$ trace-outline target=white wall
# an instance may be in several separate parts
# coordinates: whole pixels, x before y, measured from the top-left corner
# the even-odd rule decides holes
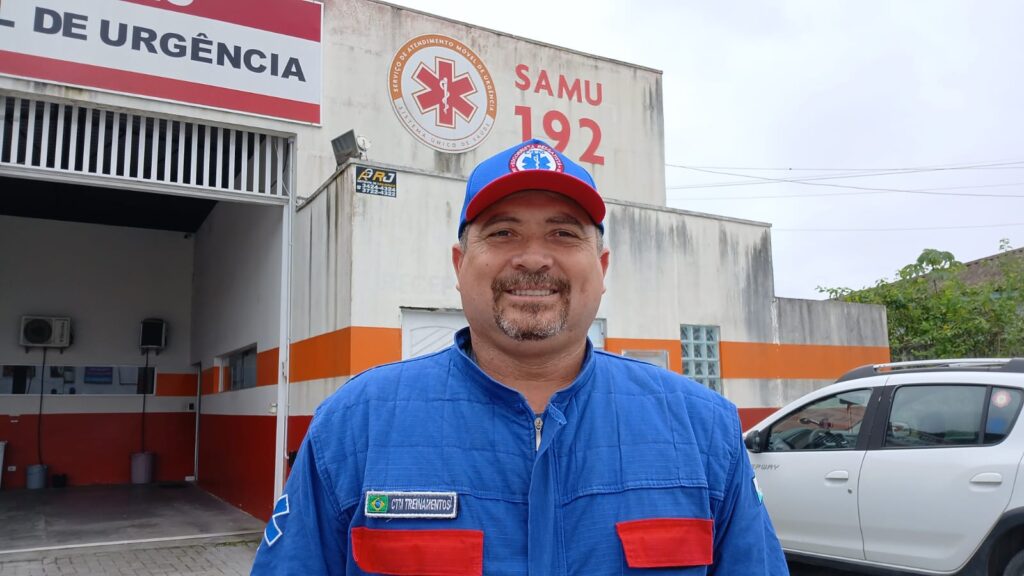
[[[774,297],[769,225],[765,224],[672,209],[656,209],[624,203],[609,203],[606,221],[606,240],[611,252],[606,294],[600,311],[608,320],[608,334],[615,337],[636,338],[678,339],[680,324],[718,325],[722,340],[771,342],[773,332],[770,309]]]
[[[168,324],[168,346],[159,356],[151,355],[150,365],[158,367],[158,371],[185,372],[190,371],[189,352],[193,240],[178,232],[0,216],[0,364],[40,364],[42,351],[36,348],[27,353],[19,344],[20,315],[71,316],[75,343],[61,353],[48,351],[47,365],[106,366],[144,364],[139,347],[140,320],[151,317],[163,318]]]
[[[282,207],[219,202],[195,235],[195,263],[193,280],[192,337],[191,356],[194,362],[201,362],[204,369],[212,366],[214,358],[254,344],[261,351],[279,347]]]
[[[296,341],[351,325],[352,264],[351,241],[351,199],[338,193],[338,188],[344,185],[344,178],[331,183],[327,188],[298,210],[293,221],[291,338]]]
[[[353,207],[352,233],[352,323],[356,325],[398,328],[402,325],[401,307],[461,309],[461,299],[455,287],[455,277],[451,262],[451,246],[457,242],[457,230],[465,186],[463,181],[399,172],[397,198],[352,193],[354,178],[349,170],[345,175],[344,190]]]

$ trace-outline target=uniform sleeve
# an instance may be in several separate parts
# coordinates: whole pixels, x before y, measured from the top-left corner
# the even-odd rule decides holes
[[[251,575],[256,576],[293,574],[313,575],[342,575],[346,572],[348,516],[339,506],[331,489],[331,484],[317,460],[314,423],[304,440],[281,497],[276,503],[256,555]]]
[[[715,517],[713,564],[709,574],[717,576],[781,576],[790,574],[779,542],[754,480],[754,474],[737,423],[734,443],[738,446],[727,482],[724,498]]]

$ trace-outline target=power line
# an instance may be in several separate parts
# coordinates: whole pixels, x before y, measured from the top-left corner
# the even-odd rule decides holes
[[[797,198],[809,198],[813,197],[822,198],[884,194],[900,192],[952,196],[994,197],[1003,198],[1024,198],[1024,195],[1006,194],[990,194],[944,193],[939,191],[946,190],[974,189],[1016,186],[1023,186],[1024,182],[1014,182],[1010,183],[990,184],[935,188],[912,190],[871,190],[852,192],[818,193],[742,196],[678,197],[678,199],[688,201],[743,200],[751,200]]]
[[[785,179],[781,178],[772,178],[679,164],[666,163],[666,166],[701,172],[738,177],[748,179],[743,181],[731,181],[702,184],[671,186],[666,188],[675,190],[756,185],[774,183],[797,183],[836,179],[860,178],[867,177],[921,173],[926,172],[949,171],[988,168],[1024,168],[1024,166],[1012,166],[1024,162],[1019,161],[961,165],[954,165],[895,169],[872,172],[848,172],[844,174]]]
[[[850,185],[845,185],[808,181],[813,179],[782,179],[748,175],[688,167],[683,167],[690,170],[711,173],[744,177],[776,183],[788,183],[812,186],[817,186],[867,191],[878,192],[890,192],[947,196],[967,196],[1008,198],[1013,197],[1024,197],[1015,195],[983,194],[955,193],[946,193],[934,191],[930,189],[904,189],[869,187]],[[669,189],[679,189],[676,187],[665,187]],[[697,188],[702,186],[692,186]]]
[[[771,231],[794,232],[891,232],[916,231],[958,230],[967,229],[982,229],[1024,226],[1024,222],[1020,223],[1010,223],[982,225],[920,227],[890,228],[875,228],[843,229],[831,228],[825,229],[777,228],[773,227]]]

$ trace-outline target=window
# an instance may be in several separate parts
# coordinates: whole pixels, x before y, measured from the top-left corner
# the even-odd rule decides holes
[[[248,388],[252,388],[256,386],[256,362],[257,352],[255,347],[251,347],[234,353],[227,357],[229,390],[236,390]]]
[[[871,393],[871,389],[861,389],[841,393],[821,399],[798,410],[777,423],[769,431],[767,451],[820,450],[831,450],[854,449],[857,443],[862,422]]]
[[[1020,408],[1023,396],[1021,390],[977,385],[948,385],[905,386],[897,389],[894,395],[886,432],[884,447],[932,447],[994,444],[1002,440],[1010,430]]]
[[[669,369],[669,365],[668,351],[664,350],[625,349],[621,351],[622,356],[649,363],[667,370]]]
[[[681,332],[683,374],[716,391],[721,392],[719,341],[719,326],[682,325]]]

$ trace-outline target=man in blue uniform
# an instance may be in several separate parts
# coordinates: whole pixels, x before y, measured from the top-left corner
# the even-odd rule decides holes
[[[615,575],[648,573],[734,576],[787,575],[783,554],[756,489],[735,407],[719,395],[675,373],[594,349],[586,336],[603,294],[610,253],[602,242],[605,207],[588,172],[541,141],[533,139],[482,162],[470,176],[452,260],[469,327],[456,334],[454,346],[432,355],[376,368],[353,378],[319,407],[257,554],[252,574],[535,575]]]

